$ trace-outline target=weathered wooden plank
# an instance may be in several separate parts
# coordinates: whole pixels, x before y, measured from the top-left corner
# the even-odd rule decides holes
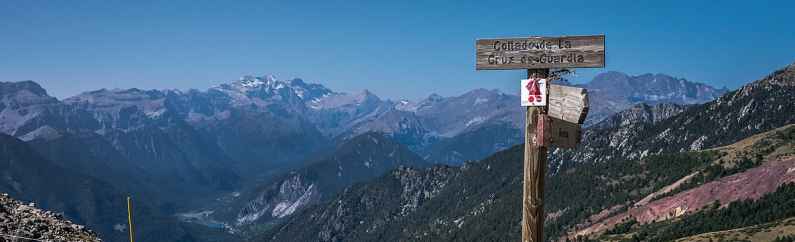
[[[568,149],[575,148],[580,142],[582,134],[581,127],[579,124],[566,121],[555,118],[550,117],[550,121],[549,140],[550,145],[555,147]]]
[[[590,36],[533,37],[519,38],[481,39],[476,40],[476,69],[480,70],[497,69],[524,69],[557,68],[605,67],[605,35],[592,35]]]
[[[551,84],[549,85],[548,106],[548,116],[577,124],[582,124],[587,116],[589,106],[587,90],[583,88]]]
[[[547,156],[547,148],[543,139],[539,139],[537,134],[539,125],[538,120],[546,118],[543,107],[538,107],[528,106],[526,113],[525,139],[524,150],[523,184],[522,207],[522,242],[543,242],[544,209],[543,208],[543,194],[545,171]],[[546,78],[549,73],[549,69],[534,69],[528,71],[528,79],[535,78]]]

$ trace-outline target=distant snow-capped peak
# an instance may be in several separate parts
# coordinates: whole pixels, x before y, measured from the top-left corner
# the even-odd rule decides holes
[[[276,89],[286,87],[285,82],[277,80],[275,76],[271,75],[267,75],[260,77],[249,75],[241,77],[238,81],[234,81],[228,84],[223,84],[217,87],[225,88],[234,87],[242,91],[251,89],[266,88]]]
[[[250,97],[268,98],[276,96],[282,99],[291,96],[295,96],[302,100],[307,101],[334,93],[331,90],[320,84],[306,83],[301,78],[296,78],[288,80],[279,80],[273,75],[267,75],[259,77],[249,75],[240,78],[239,80],[224,84],[219,85],[212,88],[226,93],[233,92],[241,94]]]
[[[403,111],[413,112],[416,111],[417,107],[417,103],[413,101],[406,99],[400,99],[402,100],[398,100],[395,104],[395,109]]]
[[[245,77],[241,77],[239,82],[242,86],[247,87],[255,87],[264,84],[258,77],[248,76],[243,76]]]
[[[346,107],[369,106],[376,106],[382,103],[382,100],[368,90],[364,90],[357,93],[327,93],[322,96],[318,97],[312,99],[308,106],[314,109],[328,109]]]

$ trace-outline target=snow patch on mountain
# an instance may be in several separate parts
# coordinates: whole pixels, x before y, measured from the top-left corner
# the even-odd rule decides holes
[[[309,203],[312,196],[316,194],[316,189],[314,184],[311,184],[306,190],[296,201],[292,202],[287,201],[283,201],[277,204],[272,211],[272,216],[276,218],[282,218],[289,215],[293,213],[299,208]]]
[[[418,107],[417,103],[406,99],[402,99],[398,101],[397,101],[394,107],[397,110],[410,112],[414,112],[416,111]]]
[[[485,122],[485,118],[481,116],[478,116],[468,121],[465,126],[467,127],[471,127],[470,126],[482,123],[484,120]]]
[[[250,223],[257,220],[258,219],[268,211],[266,210],[260,210],[258,211],[253,213],[249,213],[238,217],[237,221],[237,225],[242,225]]]
[[[163,115],[166,111],[166,109],[159,109],[157,110],[151,110],[145,111],[145,115],[150,118],[157,118]]]
[[[32,112],[26,109],[19,110],[15,110],[11,108],[7,108],[0,111],[0,132],[12,135],[17,135],[17,129],[32,120],[40,114],[37,112]]]
[[[24,141],[30,141],[35,139],[39,139],[52,140],[61,137],[61,135],[59,131],[52,127],[47,125],[44,125],[26,134],[19,137],[19,139],[23,140]]]

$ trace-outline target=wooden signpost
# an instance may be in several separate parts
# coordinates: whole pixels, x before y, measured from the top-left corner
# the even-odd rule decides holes
[[[560,148],[574,148],[579,143],[581,135],[581,125],[585,119],[589,108],[587,90],[580,88],[556,85],[549,82],[549,68],[558,68],[605,67],[605,35],[587,36],[537,37],[490,39],[480,39],[476,41],[476,70],[527,69],[528,79],[521,81],[522,99],[522,106],[527,106],[525,131],[523,201],[522,218],[522,242],[543,242],[544,213],[543,208],[543,192],[548,144]]]
[[[476,43],[476,70],[529,69],[569,68],[592,67],[604,67],[605,59],[605,35],[600,35],[586,36],[538,37],[491,39],[479,39]]]

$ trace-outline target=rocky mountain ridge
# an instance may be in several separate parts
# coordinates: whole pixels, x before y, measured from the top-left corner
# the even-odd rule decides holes
[[[395,168],[403,166],[414,167],[427,167],[427,163],[403,145],[396,142],[380,133],[370,132],[355,137],[338,146],[333,153],[319,160],[309,162],[306,166],[286,173],[243,193],[230,205],[218,213],[220,220],[233,220],[228,223],[237,229],[253,223],[274,223],[306,207],[326,200],[347,187],[358,182],[365,182],[382,175]]]
[[[654,74],[648,73],[635,76],[628,75],[620,72],[612,71],[601,73],[594,77],[592,81],[581,86],[589,90],[592,109],[587,124],[594,124],[614,113],[640,103],[645,103],[653,105],[659,103],[672,103],[684,105],[693,104],[698,104],[710,101],[729,91],[726,87],[718,89],[702,83],[692,82],[682,78],[678,78],[663,74]]]
[[[254,241],[284,241],[289,240],[312,241],[335,241],[352,240],[361,241],[374,240],[377,236],[368,234],[387,229],[391,225],[410,216],[430,200],[436,197],[454,177],[459,175],[454,167],[436,166],[429,172],[409,167],[400,167],[390,172],[385,176],[369,184],[360,184],[344,190],[337,197],[342,199],[332,203],[322,204],[312,209],[303,211],[287,221],[285,226],[281,226],[262,235],[258,235]],[[312,221],[306,224],[298,221],[305,220]],[[301,223],[293,227],[292,223]]]
[[[640,158],[653,154],[670,153],[702,150],[706,148],[727,145],[754,134],[773,129],[795,122],[795,115],[787,115],[795,112],[795,95],[791,95],[795,90],[795,66],[789,65],[784,68],[776,71],[767,76],[746,85],[737,90],[729,92],[713,101],[698,105],[690,105],[685,107],[664,105],[657,108],[659,118],[649,117],[653,123],[643,122],[635,124],[631,121],[636,114],[620,113],[602,124],[598,124],[583,133],[583,144],[574,150],[556,152],[551,161],[552,170],[559,170],[555,167],[568,167],[567,163],[579,163],[587,161],[604,162],[615,160]],[[610,126],[623,124],[624,128],[614,129]]]
[[[6,194],[0,194],[0,240],[7,241],[27,240],[46,241],[86,241],[97,242],[101,241],[96,234],[82,225],[75,224],[65,219],[60,215],[50,211],[46,211],[36,208],[34,203],[24,204],[11,198]]]
[[[555,191],[547,196],[547,234],[551,236],[563,235],[577,224],[605,209],[637,199],[673,183],[697,169],[710,165],[714,158],[713,152],[702,150],[739,141],[749,136],[794,123],[793,87],[795,68],[790,66],[705,104],[685,106],[662,104],[653,106],[641,105],[594,126],[581,147],[572,151],[553,150],[550,173],[546,191]],[[397,199],[379,194],[385,191],[410,190],[390,174],[376,181],[356,186],[323,205],[310,208],[270,231],[256,238],[252,241],[279,241],[286,238],[301,238],[320,241],[336,241],[353,239],[365,241],[388,240],[436,241],[441,240],[516,240],[520,232],[519,222],[521,177],[521,146],[517,146],[480,161],[467,163],[459,168],[452,168],[452,176],[439,171],[439,166],[419,172],[420,176],[408,176],[420,183],[420,177],[438,177],[448,179],[438,183],[425,183],[434,193],[410,214],[398,216],[400,205],[380,205]],[[740,132],[728,132],[715,126],[733,128]],[[416,198],[421,200],[424,195],[418,194]]]
[[[458,164],[465,160],[477,159],[520,142],[518,127],[522,120],[517,97],[492,90],[478,89],[456,97],[431,96],[418,102],[382,100],[368,91],[354,94],[338,93],[317,84],[309,84],[300,79],[278,80],[272,76],[246,77],[202,91],[120,89],[91,91],[60,101],[47,95],[45,90],[33,82],[1,83],[0,90],[1,98],[0,125],[2,131],[21,139],[43,158],[71,168],[100,173],[86,175],[137,196],[153,198],[152,214],[177,214],[176,208],[191,207],[202,199],[215,199],[214,195],[228,192],[254,182],[272,180],[276,168],[295,168],[304,164],[294,162],[309,158],[316,152],[331,148],[332,143],[343,143],[372,131],[380,132],[406,146],[428,161]],[[256,206],[248,212],[235,214],[240,218],[255,214],[270,214],[272,218],[281,218],[293,213],[306,204],[300,201],[313,200],[312,183],[287,179],[284,196],[267,209]],[[67,216],[101,220],[89,210],[69,211]],[[367,176],[376,177],[389,169],[385,169]],[[353,179],[339,188],[362,180]],[[30,196],[42,196],[45,191]],[[110,230],[102,227],[103,234]]]
[[[496,125],[517,130],[523,121],[517,97],[494,90],[477,89],[455,97],[444,97],[434,94],[417,102],[406,100],[393,101],[381,99],[369,91],[351,94],[333,91],[321,85],[307,83],[300,79],[279,80],[273,76],[245,76],[239,80],[222,84],[203,91],[193,89],[185,91],[174,90],[102,89],[83,93],[60,102],[46,95],[45,90],[31,81],[17,86],[40,97],[40,101],[75,110],[57,112],[63,116],[67,114],[74,116],[74,121],[62,121],[67,117],[40,118],[49,122],[68,123],[70,127],[55,125],[41,125],[42,121],[28,122],[18,114],[9,112],[1,117],[15,122],[0,122],[7,126],[3,132],[28,139],[58,136],[62,129],[91,131],[101,134],[116,131],[127,132],[148,127],[166,128],[184,124],[205,133],[226,132],[222,127],[250,127],[256,124],[231,120],[251,118],[264,119],[285,131],[283,136],[308,137],[300,141],[314,147],[312,140],[323,141],[340,137],[348,138],[370,131],[382,132],[393,136],[427,158],[440,159],[445,162],[459,163],[464,160],[482,158],[482,155],[474,156],[464,155],[460,158],[452,152],[442,155],[430,147],[441,140],[454,140],[458,136]],[[691,104],[710,100],[724,91],[662,74],[631,76],[616,72],[599,74],[592,82],[580,85],[589,89],[594,103],[589,120],[593,123],[613,113],[642,102]],[[262,156],[261,152],[250,153],[234,148],[239,145],[235,140],[250,140],[263,143],[284,142],[283,138],[261,140],[240,134],[232,137],[206,141],[217,143],[233,160],[250,160],[255,156]],[[300,158],[278,149],[268,149],[276,162]],[[276,131],[260,127],[262,134],[270,134]],[[612,104],[610,109],[601,110],[602,102]],[[509,146],[491,144],[495,147],[490,153]],[[515,144],[522,140],[516,139],[506,143]],[[24,123],[30,123],[31,128],[24,128]]]

